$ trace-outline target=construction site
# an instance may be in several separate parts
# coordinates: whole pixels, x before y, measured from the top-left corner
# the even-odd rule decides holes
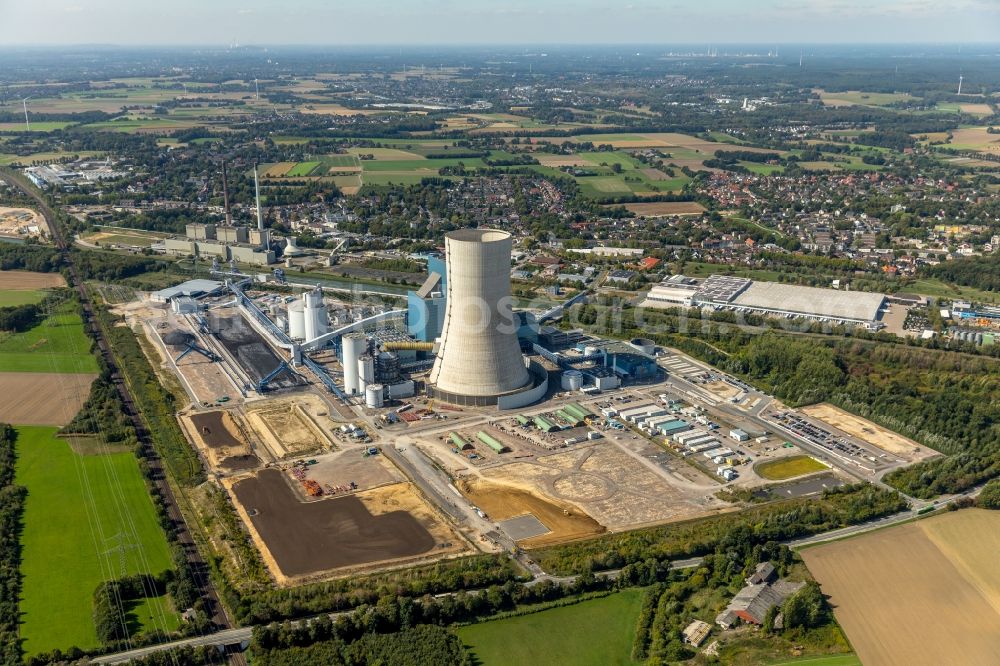
[[[218,272],[219,280],[191,280],[118,307],[134,330],[141,330],[156,353],[150,357],[165,381],[188,396],[178,420],[215,483],[226,490],[276,582],[284,585],[477,552],[507,552],[738,509],[723,491],[746,489],[770,498],[812,494],[922,458],[923,452],[896,446],[887,434],[839,450],[796,428],[791,418],[813,418],[679,352],[640,338],[621,343],[551,326],[570,302],[543,312],[505,312],[497,305],[509,296],[510,237],[502,231],[472,230],[447,235],[448,262],[431,255],[425,285],[409,294],[405,309],[309,285],[289,285],[281,274],[250,276]],[[869,432],[860,420],[843,428],[861,436]],[[788,458],[784,476],[775,476],[775,463]],[[490,312],[486,327],[475,317]],[[872,453],[884,439],[887,449]]]

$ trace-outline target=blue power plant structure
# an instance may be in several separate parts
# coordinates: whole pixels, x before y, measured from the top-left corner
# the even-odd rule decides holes
[[[428,277],[420,288],[407,294],[407,332],[415,339],[422,342],[433,342],[442,334],[446,302],[446,263],[441,257],[428,256]]]

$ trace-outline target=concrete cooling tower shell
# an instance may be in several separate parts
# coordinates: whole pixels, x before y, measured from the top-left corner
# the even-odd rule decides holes
[[[531,379],[520,351],[511,305],[510,269],[512,242],[511,234],[503,231],[484,229],[463,229],[445,235],[447,259],[447,300],[438,356],[429,378],[438,398],[455,402],[461,397],[490,398],[518,391],[531,384]]]

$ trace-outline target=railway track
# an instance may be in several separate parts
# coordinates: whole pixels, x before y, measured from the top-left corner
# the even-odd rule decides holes
[[[168,481],[163,462],[156,452],[148,429],[142,415],[136,406],[130,389],[121,371],[120,366],[94,314],[93,302],[75,265],[67,243],[53,211],[41,195],[17,174],[5,169],[2,173],[5,179],[35,201],[44,218],[52,239],[62,258],[70,277],[70,284],[77,292],[83,313],[84,325],[96,342],[99,352],[111,373],[111,380],[119,394],[125,415],[129,418],[146,454],[145,461],[150,470],[152,479],[166,506],[167,513],[176,531],[178,542],[181,546],[199,589],[200,596],[208,603],[208,610],[214,624],[220,629],[228,629],[234,626],[227,614],[210,579],[207,565],[198,549],[181,511],[174,493]]]

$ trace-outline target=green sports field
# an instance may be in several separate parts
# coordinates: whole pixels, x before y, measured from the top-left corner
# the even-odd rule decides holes
[[[514,664],[534,664],[586,666],[607,666],[632,664],[630,654],[642,596],[642,589],[630,589],[602,598],[511,618],[491,621],[459,628],[457,634],[483,666]]]
[[[85,334],[82,321],[76,311],[74,303],[64,303],[38,326],[24,333],[0,335],[0,370],[11,372],[98,373],[99,369],[95,357],[89,353],[91,341]]]
[[[59,648],[98,646],[91,613],[93,593],[99,582],[125,574],[143,572],[157,574],[171,567],[168,547],[134,456],[130,453],[78,456],[65,441],[56,438],[57,429],[49,427],[18,427],[17,483],[28,487],[22,538],[23,551],[21,569],[24,578],[20,608],[23,618],[21,633],[28,655]],[[163,607],[163,602],[134,602],[132,610],[137,627],[150,620],[149,608]],[[176,626],[177,619],[165,618],[155,626]]]

